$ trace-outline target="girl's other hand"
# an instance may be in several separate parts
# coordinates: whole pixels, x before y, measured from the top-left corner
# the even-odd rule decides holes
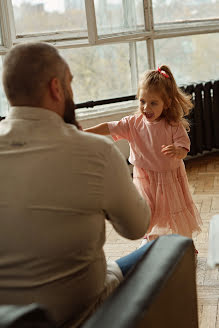
[[[188,152],[185,148],[179,147],[177,147],[173,144],[169,145],[162,145],[161,148],[161,152],[166,156],[171,158],[175,158],[182,159],[186,157]]]

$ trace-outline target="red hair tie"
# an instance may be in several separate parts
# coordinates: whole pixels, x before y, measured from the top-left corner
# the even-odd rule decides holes
[[[158,67],[157,71],[164,76],[164,77],[169,78],[169,76],[166,72],[165,74],[165,71],[161,70],[159,66]]]

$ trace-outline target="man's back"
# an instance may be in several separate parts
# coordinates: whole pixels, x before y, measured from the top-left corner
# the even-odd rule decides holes
[[[113,220],[117,231],[128,238],[140,238],[148,224],[148,218],[138,224],[130,223],[128,216],[133,216],[127,204],[123,203],[125,199],[129,202],[129,197],[137,199],[133,200],[139,204],[139,215],[148,210],[143,201],[131,185],[124,198],[118,199],[118,205],[116,199],[120,197],[120,190],[124,181],[118,181],[119,172],[112,173],[115,169],[117,159],[121,156],[112,143],[104,138],[81,132],[71,125],[66,125],[58,115],[48,110],[36,108],[21,107],[12,109],[6,120],[0,122],[0,160],[1,164],[0,179],[0,216],[1,220],[0,239],[0,300],[4,303],[23,303],[38,302],[46,305],[58,321],[63,321],[75,316],[86,316],[100,300],[100,295],[106,293],[106,263],[102,248],[105,240],[105,227],[103,210],[109,210],[109,214],[116,214],[118,219]],[[121,207],[127,207],[127,224],[124,219],[125,209],[119,209],[119,203]],[[111,289],[119,283],[119,279],[113,279]],[[120,213],[123,218],[120,225],[119,220]]]

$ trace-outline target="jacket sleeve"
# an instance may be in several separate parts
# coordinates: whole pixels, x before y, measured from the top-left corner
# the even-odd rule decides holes
[[[140,195],[132,181],[128,167],[128,166],[123,156],[116,145],[110,144],[110,150],[107,154],[107,163],[105,169],[104,191],[103,206],[103,210],[104,210],[116,231],[121,235],[129,239],[139,239],[146,233],[150,220],[150,209],[147,203]]]

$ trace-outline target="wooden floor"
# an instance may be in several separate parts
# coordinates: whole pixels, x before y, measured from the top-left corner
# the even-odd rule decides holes
[[[201,215],[203,222],[202,232],[194,239],[195,246],[199,251],[197,267],[197,280],[198,300],[199,320],[200,328],[219,328],[219,269],[209,269],[207,266],[208,238],[209,222],[211,218],[215,213],[219,214],[219,153],[211,153],[198,158],[193,159],[186,161],[186,168],[191,192],[195,203]],[[106,232],[107,241],[104,247],[107,259],[111,259],[114,260],[127,254],[136,249],[140,244],[140,240],[134,241],[130,241],[123,238],[114,231],[109,223],[107,223]]]

